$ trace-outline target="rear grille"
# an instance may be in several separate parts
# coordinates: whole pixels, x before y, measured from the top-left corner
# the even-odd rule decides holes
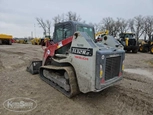
[[[117,56],[119,57],[112,57],[106,58],[106,62],[105,75],[105,80],[108,80],[113,78],[119,75],[120,66],[121,60],[121,56]]]

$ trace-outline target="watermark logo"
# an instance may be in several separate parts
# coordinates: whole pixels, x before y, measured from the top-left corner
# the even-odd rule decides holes
[[[6,100],[3,104],[4,108],[11,111],[18,112],[26,112],[31,111],[37,107],[37,103],[33,100],[29,98],[19,97],[15,98],[13,98]]]

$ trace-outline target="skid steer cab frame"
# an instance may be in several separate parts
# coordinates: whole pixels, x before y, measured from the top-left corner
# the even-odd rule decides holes
[[[46,42],[46,47],[44,51],[43,60],[39,62],[40,61],[33,62],[27,69],[30,73],[34,67],[34,64],[37,69],[38,70],[34,72],[40,74],[40,78],[53,87],[61,92],[68,97],[71,97],[81,92],[85,93],[90,92],[98,92],[108,87],[121,80],[123,76],[123,70],[124,66],[123,63],[125,56],[125,52],[123,49],[119,49],[105,45],[99,42],[95,43],[95,36],[94,27],[89,25],[72,21],[68,21],[56,24],[54,29],[53,40]]]

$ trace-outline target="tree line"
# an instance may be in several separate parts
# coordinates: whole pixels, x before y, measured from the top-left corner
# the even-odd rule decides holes
[[[148,38],[150,41],[153,34],[153,16],[144,16],[138,15],[140,16],[136,16],[130,19],[118,18],[115,19],[111,17],[108,17],[102,18],[100,22],[96,23],[89,23],[89,24],[94,26],[96,32],[101,31],[109,30],[109,34],[113,35],[115,37],[119,35],[121,33],[126,32],[130,32],[135,33],[137,40],[143,35],[145,41]],[[52,20],[53,21],[47,20],[45,21],[41,18],[36,18],[37,21],[39,26],[43,29],[44,33],[44,35],[48,35],[50,36],[51,31],[51,27],[55,24],[61,22],[72,20],[72,21],[76,21],[84,23],[86,23],[86,21],[81,19],[80,15],[76,15],[78,14],[70,11],[65,14],[55,16]]]
[[[101,31],[106,29],[110,31],[108,32],[115,37],[120,33],[126,32],[130,32],[135,33],[137,40],[143,35],[144,35],[144,39],[146,40],[147,36],[150,41],[153,33],[153,16],[142,16],[140,15],[138,16],[133,17],[135,18],[127,19],[128,20],[121,18],[114,19],[110,17],[103,18],[100,23],[96,24],[94,24],[96,31]]]

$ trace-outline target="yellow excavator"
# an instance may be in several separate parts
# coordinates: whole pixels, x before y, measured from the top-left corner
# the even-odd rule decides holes
[[[33,38],[31,41],[32,45],[40,45],[41,39],[39,38]]]
[[[109,31],[107,30],[103,31],[100,31],[95,34],[95,39],[101,38],[105,35],[108,35],[109,33]]]
[[[46,43],[46,41],[51,40],[47,37],[43,38],[45,39],[37,38],[33,38],[31,41],[32,45],[41,45],[42,43]]]
[[[5,44],[12,45],[12,41],[13,37],[12,35],[0,34],[0,45]]]
[[[23,39],[16,39],[15,42],[17,43],[24,44],[28,44],[28,40],[25,38]]]

